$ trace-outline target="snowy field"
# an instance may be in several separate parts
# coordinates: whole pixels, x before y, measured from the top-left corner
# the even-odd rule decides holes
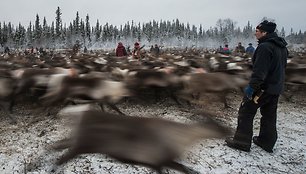
[[[249,153],[231,149],[224,145],[224,139],[215,139],[203,140],[186,149],[185,153],[177,161],[201,173],[218,174],[262,173],[271,174],[280,174],[284,173],[297,174],[302,174],[306,173],[306,108],[305,110],[306,101],[302,93],[298,93],[294,98],[294,102],[287,102],[281,98],[278,113],[278,132],[279,138],[274,149],[274,153],[270,154],[253,144]],[[35,173],[39,174],[50,173],[53,168],[54,161],[63,153],[59,152],[46,153],[46,148],[50,145],[66,136],[70,129],[66,123],[68,120],[62,117],[52,118],[53,113],[48,117],[45,111],[35,105],[25,102],[17,104],[14,110],[14,114],[18,121],[18,125],[10,125],[1,111],[0,124],[0,173],[3,174]],[[232,94],[229,98],[231,109],[223,109],[223,105],[218,102],[210,102],[210,106],[196,105],[184,108],[179,107],[173,102],[167,99],[158,102],[138,103],[124,102],[117,105],[121,110],[128,115],[135,116],[158,117],[185,123],[189,123],[194,115],[193,112],[197,110],[206,110],[213,111],[218,117],[218,119],[234,129],[236,127],[237,115],[237,110],[240,103],[241,96]],[[81,155],[58,168],[55,173],[64,173],[66,174],[75,173],[130,174],[138,174],[156,173],[150,169],[135,165],[123,164],[102,154],[92,154],[88,155]],[[258,114],[255,119],[254,134],[258,134],[259,116]],[[40,161],[34,165],[31,172],[26,171],[29,164],[35,161]],[[164,173],[173,174],[178,172],[166,169]],[[55,107],[52,112],[56,113],[61,107]]]

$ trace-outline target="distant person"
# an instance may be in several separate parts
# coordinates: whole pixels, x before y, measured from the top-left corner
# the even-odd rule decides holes
[[[252,45],[252,43],[247,44],[249,45],[246,49],[246,53],[251,56],[254,54],[255,50],[255,49]]]
[[[245,94],[244,96],[238,112],[238,124],[233,138],[227,138],[225,141],[227,146],[244,151],[249,152],[251,147],[252,139],[254,144],[255,144],[267,152],[272,153],[278,136],[276,127],[278,103],[279,97],[284,88],[285,72],[288,55],[288,51],[286,47],[287,44],[284,38],[279,37],[275,31],[277,25],[273,22],[269,22],[265,20],[256,27],[255,35],[259,43],[252,58],[253,69],[249,83],[244,90]],[[253,134],[253,124],[254,118],[259,108],[261,114],[259,135],[252,138]]]
[[[85,45],[84,49],[84,53],[87,53],[88,51],[87,47]]]
[[[47,55],[47,50],[43,47],[41,46],[39,49],[39,54],[45,56]]]
[[[156,43],[153,49],[153,53],[155,56],[159,56],[160,52],[160,49],[158,45]]]
[[[39,53],[42,54],[44,54],[44,48],[42,47],[39,48]]]
[[[228,44],[224,44],[226,45],[222,48],[222,52],[220,53],[227,55],[231,54],[231,52],[229,48]]]
[[[140,45],[138,42],[135,42],[134,47],[132,53],[133,58],[138,59],[142,58],[141,57],[141,49],[144,48],[145,45],[144,44],[141,48]]]
[[[127,52],[126,49],[122,43],[123,42],[119,42],[116,49],[116,56],[119,57],[127,56]]]
[[[245,52],[245,47],[243,46],[242,45],[240,41],[238,44],[238,46],[236,46],[235,51],[235,53],[240,54],[246,53]]]
[[[9,54],[10,54],[10,50],[8,46],[6,46],[4,50],[4,53]]]
[[[153,53],[154,51],[154,46],[152,44],[150,48],[150,53]]]

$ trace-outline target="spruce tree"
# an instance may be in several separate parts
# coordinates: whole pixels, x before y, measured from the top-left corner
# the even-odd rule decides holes
[[[56,18],[55,29],[55,34],[56,38],[53,39],[59,39],[61,36],[62,22],[61,15],[62,15],[60,7],[58,7],[56,11],[56,16],[55,20]]]
[[[91,40],[91,29],[89,20],[89,16],[87,13],[86,18],[86,22],[85,20],[86,26],[85,24],[86,32],[86,36],[90,44]]]

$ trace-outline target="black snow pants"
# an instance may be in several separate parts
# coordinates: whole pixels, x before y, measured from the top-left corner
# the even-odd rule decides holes
[[[257,111],[260,107],[260,112],[262,116],[260,120],[260,130],[258,138],[267,147],[272,149],[276,143],[277,137],[276,121],[277,119],[277,107],[278,103],[279,95],[274,95],[263,93],[261,97],[258,100],[258,104],[254,103],[254,101],[244,97],[239,109],[238,114],[238,125],[234,136],[234,140],[237,140],[251,145],[252,138],[253,134],[253,121]]]

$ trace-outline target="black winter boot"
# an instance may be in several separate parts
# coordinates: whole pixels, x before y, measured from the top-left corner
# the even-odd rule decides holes
[[[258,136],[254,136],[253,139],[254,144],[255,144],[260,147],[264,150],[269,153],[273,153],[273,152],[272,148],[270,148],[266,146],[261,142],[259,140]]]
[[[241,150],[246,152],[250,152],[250,147],[252,146],[248,143],[236,140],[232,138],[226,138],[226,140],[225,141],[227,146],[231,148]]]

